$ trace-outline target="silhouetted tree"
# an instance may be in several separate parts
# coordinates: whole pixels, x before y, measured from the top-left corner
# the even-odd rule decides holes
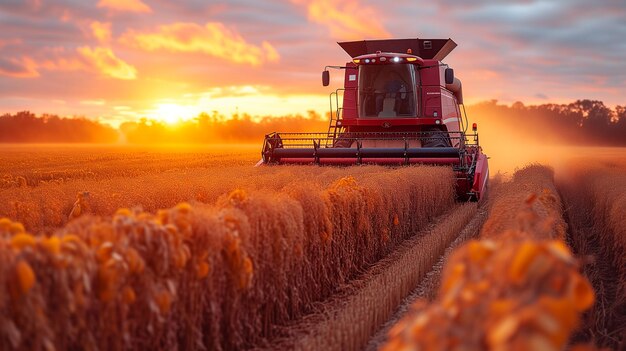
[[[9,143],[44,143],[48,142],[77,143],[111,143],[118,141],[118,132],[111,127],[83,117],[71,118],[62,118],[58,116],[45,114],[39,117],[28,111],[23,111],[15,114],[7,114],[0,116],[0,142]]]
[[[118,130],[98,122],[84,118],[62,118],[58,116],[45,114],[38,117],[27,111],[0,116],[0,142],[91,142],[108,143],[120,140],[131,143],[185,143],[260,142],[265,134],[276,131],[291,132],[314,132],[325,131],[328,126],[328,113],[325,118],[313,111],[308,111],[307,116],[296,115],[255,117],[238,113],[230,118],[220,115],[215,111],[200,114],[194,119],[173,125],[169,125],[145,118],[135,121],[122,123]],[[556,104],[526,105],[522,102],[516,102],[510,106],[499,104],[497,100],[491,100],[468,106],[469,118],[487,126],[496,120],[499,124],[542,140],[552,140],[557,138],[562,142],[575,144],[626,145],[626,106],[617,106],[613,111],[598,100],[578,100],[569,104]]]

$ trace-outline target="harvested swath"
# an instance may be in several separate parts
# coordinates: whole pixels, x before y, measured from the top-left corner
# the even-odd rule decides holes
[[[561,350],[567,343],[570,335],[578,326],[580,315],[594,303],[594,293],[589,283],[579,272],[578,264],[562,241],[557,239],[563,237],[565,225],[560,213],[560,200],[557,194],[552,192],[552,171],[536,166],[531,166],[517,172],[510,183],[504,183],[493,192],[489,218],[483,227],[482,240],[474,240],[456,250],[444,267],[443,278],[433,304],[421,300],[413,306],[413,311],[390,331],[390,340],[383,349],[392,350],[409,348],[435,350]],[[531,195],[523,199],[512,189],[530,191]],[[505,208],[517,214],[515,218],[501,212]]]
[[[432,226],[416,236],[402,243],[396,251],[377,263],[331,299],[316,307],[314,312],[294,324],[280,330],[283,337],[269,341],[268,349],[301,350],[361,350],[376,330],[390,317],[397,306],[415,287],[454,239],[476,213],[476,204],[463,204],[452,210],[435,220]]]
[[[397,307],[389,319],[376,332],[369,340],[364,350],[371,351],[378,350],[387,340],[387,336],[390,329],[401,319],[407,314],[413,304],[420,299],[425,299],[432,301],[435,297],[438,288],[440,284],[441,274],[445,263],[453,252],[457,248],[467,241],[478,236],[480,230],[486,218],[486,212],[484,207],[478,209],[471,220],[464,226],[460,233],[446,248],[443,255],[432,266],[431,270],[426,273],[419,283]]]
[[[121,210],[112,218],[80,217],[49,238],[25,234],[23,226],[5,219],[0,233],[0,252],[3,264],[0,270],[0,308],[3,312],[0,322],[0,349],[41,350],[51,345],[59,349],[207,349],[238,349],[251,347],[262,338],[270,338],[277,327],[306,314],[316,302],[325,299],[421,229],[435,217],[453,205],[454,177],[450,168],[410,167],[395,170],[363,167],[364,173],[357,178],[343,177],[333,182],[312,180],[290,184],[282,190],[234,191],[220,198],[214,206],[185,204],[153,214]],[[8,287],[16,284],[22,288],[12,292]],[[331,172],[346,172],[348,168]]]
[[[589,261],[584,267],[585,274],[589,276],[598,296],[596,305],[585,316],[583,325],[576,336],[576,340],[592,342],[599,346],[620,349],[626,348],[626,216],[626,161],[621,164],[600,162],[592,160],[581,160],[568,166],[566,176],[562,177],[559,184],[568,208],[567,213],[571,227],[568,239],[578,256]]]
[[[547,167],[539,165],[531,165],[515,172],[511,181],[498,184],[492,191],[490,195],[490,202],[488,218],[481,231],[481,238],[498,238],[509,233],[513,234],[522,231],[528,236],[538,235],[536,239],[564,239],[567,227],[562,215],[562,206],[554,182],[554,171]]]

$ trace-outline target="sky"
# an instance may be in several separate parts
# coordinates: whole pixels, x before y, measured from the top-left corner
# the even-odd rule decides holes
[[[514,0],[371,1],[367,0],[240,0],[218,1],[194,0],[0,0],[0,113],[23,111],[95,118],[113,125],[145,117],[171,122],[192,117],[203,111],[208,113],[266,115],[305,114],[309,110],[325,113],[329,105],[328,94],[342,85],[342,73],[333,71],[331,87],[321,86],[321,72],[326,65],[341,65],[351,59],[336,43],[340,41],[393,38],[452,38],[459,46],[445,59],[462,81],[466,104],[495,99],[504,103],[522,101],[528,104],[563,103],[585,98],[602,100],[610,106],[626,104],[626,7],[625,0],[572,0],[550,1]]]

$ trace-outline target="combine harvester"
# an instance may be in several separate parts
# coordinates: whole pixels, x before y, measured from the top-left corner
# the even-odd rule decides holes
[[[322,75],[323,86],[328,86],[330,81],[328,68],[345,69],[344,87],[330,94],[330,123],[327,133],[273,133],[265,136],[262,154],[262,164],[319,164],[346,165],[365,164],[398,165],[422,164],[449,165],[454,169],[457,179],[457,193],[460,200],[478,201],[484,197],[489,174],[487,158],[479,145],[476,123],[472,127],[473,134],[467,134],[467,118],[460,108],[463,103],[461,81],[454,76],[454,70],[441,62],[457,45],[452,39],[390,39],[343,42],[339,44],[353,59],[344,66],[327,66]]]

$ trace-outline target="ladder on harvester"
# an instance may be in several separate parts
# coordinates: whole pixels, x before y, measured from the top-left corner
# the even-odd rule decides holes
[[[344,128],[341,122],[343,107],[339,107],[339,92],[342,91],[342,92],[346,89],[341,88],[330,94],[329,101],[330,99],[330,116],[328,132],[328,137],[325,142],[325,147],[333,147],[334,142],[338,136],[342,134],[344,130]],[[335,103],[333,106],[333,96],[335,99]]]

